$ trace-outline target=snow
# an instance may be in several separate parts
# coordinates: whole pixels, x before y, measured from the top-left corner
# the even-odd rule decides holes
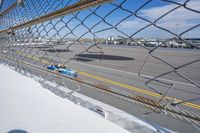
[[[56,133],[54,132],[62,133],[66,132],[73,133],[79,133],[77,132],[86,133],[94,132],[97,133],[127,133],[128,131],[122,128],[103,118],[86,108],[81,107],[66,99],[61,98],[57,96],[48,90],[43,88],[40,84],[35,81],[20,74],[15,71],[10,69],[6,66],[0,65],[0,101],[0,133],[6,133],[12,131],[16,132],[21,130],[23,130],[17,133],[23,133],[22,131],[29,132],[38,133]]]

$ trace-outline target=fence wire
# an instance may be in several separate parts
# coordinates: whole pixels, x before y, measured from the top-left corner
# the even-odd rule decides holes
[[[122,99],[130,99],[154,106],[153,112],[160,112],[154,109],[169,111],[169,113],[176,112],[184,114],[184,118],[188,116],[195,119],[192,123],[198,130],[199,124],[199,115],[192,112],[194,110],[185,111],[189,109],[184,107],[184,105],[190,105],[199,110],[200,108],[198,104],[200,100],[199,92],[200,86],[199,68],[200,64],[200,55],[199,51],[200,45],[199,33],[200,25],[200,1],[196,0],[99,0],[29,0],[7,1],[3,0],[0,6],[0,52],[2,57],[7,57],[16,61],[23,62],[44,68],[50,65],[55,64],[62,63],[79,72],[80,77],[76,78],[75,81],[68,80],[64,80],[63,77],[58,79],[50,74],[43,74],[42,77],[62,85],[73,90],[75,90],[80,87],[80,83],[86,83],[103,91],[109,93]],[[140,80],[142,86],[148,90],[149,94],[153,95],[157,98],[152,100],[146,94],[141,96],[133,91],[121,89],[124,85],[120,84],[114,87],[110,85],[108,81],[100,78],[95,77],[95,71],[91,71],[94,75],[86,74],[92,68],[84,64],[99,65],[106,63],[103,65],[111,69],[113,64],[118,64],[120,67],[125,61],[117,61],[119,57],[113,54],[130,55],[129,59],[137,73],[134,80]],[[181,91],[195,93],[192,89],[196,90],[196,95],[188,93],[187,97],[175,98]],[[178,92],[177,79],[184,83],[180,88],[186,88]],[[125,53],[129,50],[133,50],[131,55]],[[166,53],[166,51],[177,51],[175,56],[173,52]],[[179,61],[179,56],[184,57],[183,61]],[[140,60],[134,64],[134,58]],[[173,60],[167,58],[171,54]],[[173,75],[176,79],[170,79]],[[134,55],[138,50],[139,52]]]

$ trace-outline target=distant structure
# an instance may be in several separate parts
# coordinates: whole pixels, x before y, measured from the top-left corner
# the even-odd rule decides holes
[[[111,45],[121,45],[136,46],[140,46],[153,47],[160,46],[158,47],[175,48],[195,48],[185,43],[187,42],[192,43],[198,46],[200,46],[200,38],[184,38],[185,41],[175,38],[163,39],[159,39],[143,38],[128,39],[120,38],[114,38],[113,36],[109,36],[105,42],[106,44]]]
[[[114,40],[115,40],[114,36],[109,36],[106,41],[106,44],[114,44]]]

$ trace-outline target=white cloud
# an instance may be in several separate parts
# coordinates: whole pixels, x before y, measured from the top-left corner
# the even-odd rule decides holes
[[[174,11],[173,11],[163,18],[162,17],[161,22],[166,21],[181,21],[185,20],[186,21],[195,20],[200,18],[200,15],[199,14],[188,10],[182,7],[180,8],[179,8]],[[163,7],[158,7],[147,9],[141,11],[142,16],[147,17],[154,20],[171,10],[175,8],[176,6],[177,8],[177,5],[171,4],[170,5],[162,6]],[[188,6],[192,8],[193,9],[199,10],[200,12],[200,1],[195,1],[188,3]]]
[[[128,20],[121,23],[120,26],[122,26],[124,28],[142,28],[146,23],[146,25],[149,24],[141,20],[136,19],[134,20]]]
[[[191,27],[196,26],[194,25],[200,24],[200,14],[193,12],[188,10],[183,7],[181,7],[171,12],[158,21],[156,24],[171,31],[175,33],[180,33],[186,30]],[[174,4],[168,4],[168,5],[157,7],[153,7],[148,9],[144,9],[137,13],[141,16],[153,22],[154,21],[164,14],[178,6]],[[135,19],[131,20],[128,20],[123,22],[120,26],[125,29],[129,29],[131,28],[134,30],[144,27],[144,25],[145,25],[149,24],[145,22],[142,20]],[[189,2],[188,1],[187,7],[200,11],[200,0],[194,0]],[[180,2],[182,2],[182,3],[186,0]],[[194,31],[197,32],[197,30]]]

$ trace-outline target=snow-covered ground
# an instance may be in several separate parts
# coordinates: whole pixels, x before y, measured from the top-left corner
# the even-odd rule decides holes
[[[57,96],[48,90],[43,88],[40,84],[35,81],[20,74],[15,71],[10,69],[6,66],[0,64],[0,133],[6,133],[12,131],[16,133],[67,133],[65,132],[72,133],[108,133],[127,133],[128,131],[124,129],[101,117],[88,109],[81,107],[66,99],[61,98]]]

